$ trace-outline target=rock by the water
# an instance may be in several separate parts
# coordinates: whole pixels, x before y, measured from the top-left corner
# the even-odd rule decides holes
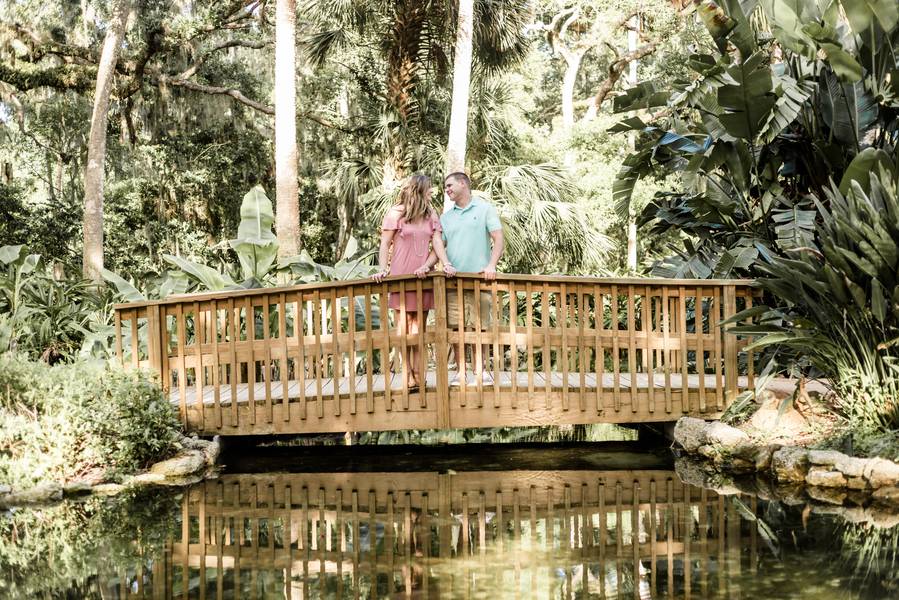
[[[899,484],[899,465],[891,461],[881,458],[873,458],[866,461],[864,469],[864,476],[874,488],[878,488],[886,486],[891,486]]]
[[[167,478],[174,478],[192,475],[206,468],[206,458],[205,453],[199,450],[191,449],[184,451],[175,457],[155,464],[150,468],[150,473],[161,475]]]
[[[771,467],[776,478],[781,481],[796,482],[804,482],[808,469],[809,464],[807,451],[801,448],[791,447],[784,447],[773,453]]]
[[[701,419],[690,417],[682,417],[677,422],[674,429],[674,440],[688,452],[693,453],[706,443],[705,431],[708,426],[707,422]]]
[[[12,490],[11,486],[7,485],[0,485],[0,495],[10,494]]]
[[[103,483],[97,485],[93,487],[93,493],[103,495],[115,495],[121,492],[125,489],[124,485],[116,483]]]
[[[808,484],[814,486],[837,488],[841,488],[846,487],[847,481],[846,477],[840,472],[823,466],[812,466],[809,470],[805,479]]]
[[[706,443],[716,445],[725,451],[732,452],[748,444],[749,442],[749,436],[743,431],[720,422],[716,421],[708,425],[704,431]]]

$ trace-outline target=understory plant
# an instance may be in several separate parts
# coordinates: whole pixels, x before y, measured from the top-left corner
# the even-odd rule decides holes
[[[31,253],[22,245],[0,247],[0,351],[14,350],[51,363],[72,359],[77,356],[104,356],[107,352],[112,331],[111,318],[111,295],[79,278],[54,277],[51,266],[46,264],[40,255]]]
[[[744,334],[766,334],[754,346],[779,345],[807,357],[817,372],[831,381],[836,393],[835,408],[855,430],[870,431],[899,428],[899,181],[885,170],[869,178],[869,192],[854,180],[845,194],[835,186],[827,190],[824,202],[813,197],[820,217],[814,240],[787,256],[775,256],[758,268],[762,276],[758,282],[778,303],[772,307],[756,307],[735,316],[734,322],[753,316],[760,321],[757,325],[736,329]]]
[[[16,353],[0,353],[0,483],[25,488],[45,480],[60,482],[78,479],[85,476],[111,478],[134,472],[174,453],[179,427],[174,410],[151,375],[139,370],[126,371],[101,360],[87,359],[51,366]]]

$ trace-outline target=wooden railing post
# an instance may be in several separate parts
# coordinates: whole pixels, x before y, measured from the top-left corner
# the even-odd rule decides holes
[[[150,369],[154,371],[159,375],[160,381],[164,391],[168,391],[168,383],[162,371],[163,363],[163,344],[162,334],[163,328],[161,316],[161,307],[157,304],[152,304],[147,307],[148,339],[148,362]]]
[[[448,360],[448,341],[446,291],[446,281],[444,275],[434,275],[433,279],[435,322],[435,358],[437,410],[437,428],[446,429],[450,428],[449,393]]]
[[[738,393],[738,345],[736,336],[728,331],[736,325],[732,323],[723,326],[724,360],[724,372],[725,386],[724,393],[726,406],[733,402]],[[724,285],[723,294],[723,320],[726,321],[736,314],[736,285]]]

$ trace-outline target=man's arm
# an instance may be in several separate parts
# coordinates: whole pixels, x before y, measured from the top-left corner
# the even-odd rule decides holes
[[[501,228],[489,233],[492,241],[492,248],[490,260],[484,271],[484,278],[487,280],[495,280],[496,276],[496,268],[504,250],[504,242],[503,231]]]

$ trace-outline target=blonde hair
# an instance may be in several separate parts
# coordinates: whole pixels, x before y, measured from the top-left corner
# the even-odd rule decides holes
[[[400,192],[397,206],[402,208],[406,222],[415,222],[423,218],[430,216],[433,210],[430,203],[431,193],[431,182],[430,178],[424,175],[419,174],[411,176],[403,186]]]

